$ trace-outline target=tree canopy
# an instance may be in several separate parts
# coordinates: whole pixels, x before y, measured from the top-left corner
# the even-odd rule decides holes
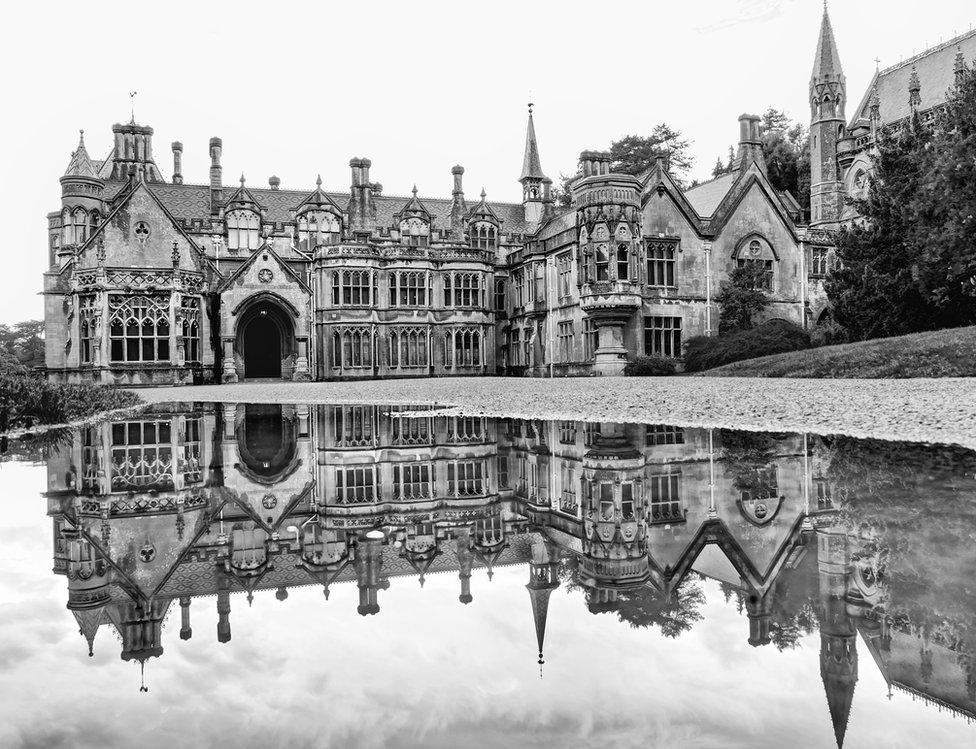
[[[0,323],[0,372],[24,372],[44,364],[44,345],[43,338],[44,322],[35,320],[29,320],[10,325]]]

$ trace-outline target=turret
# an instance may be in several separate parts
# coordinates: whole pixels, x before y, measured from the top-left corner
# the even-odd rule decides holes
[[[828,13],[825,6],[809,89],[811,112],[810,145],[811,159],[811,226],[835,226],[839,223],[843,206],[844,192],[837,161],[837,143],[845,134],[846,81],[842,69]]]
[[[113,124],[115,144],[112,160],[111,180],[122,181],[135,177],[149,183],[164,183],[163,178],[153,159],[152,144],[153,129],[148,126],[143,126],[131,121],[126,124]]]
[[[390,584],[388,579],[383,575],[382,568],[383,558],[382,533],[379,538],[370,538],[368,533],[366,538],[360,539],[355,548],[355,559],[354,563],[359,591],[359,604],[357,608],[358,613],[362,616],[378,614],[380,608],[378,602],[378,591],[388,589]]]
[[[559,587],[558,568],[559,564],[558,551],[553,544],[540,536],[531,545],[531,557],[529,565],[529,581],[526,587],[529,593],[536,636],[540,669],[544,662],[544,643],[549,599],[553,590]]]
[[[522,171],[519,180],[523,189],[523,204],[525,212],[525,219],[527,223],[536,223],[540,221],[551,198],[548,194],[551,183],[542,171],[541,163],[534,125],[533,112],[533,104],[529,103],[528,108],[528,119],[525,148]]]
[[[51,265],[55,264],[55,254],[61,255],[63,261],[73,253],[73,249],[86,241],[106,213],[103,197],[105,182],[100,178],[95,164],[89,157],[84,140],[84,133],[82,129],[77,148],[73,153],[64,174],[60,179],[62,190],[62,201],[60,233],[56,227],[52,227],[51,255],[49,259]],[[60,252],[55,253],[55,248],[60,248]]]

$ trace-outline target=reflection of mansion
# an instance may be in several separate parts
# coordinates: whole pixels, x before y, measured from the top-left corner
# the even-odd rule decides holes
[[[821,670],[835,732],[842,739],[857,680],[859,636],[890,684],[971,716],[976,708],[969,656],[892,627],[884,579],[863,549],[869,541],[840,529],[816,444],[799,435],[772,437],[676,427],[452,416],[410,407],[352,406],[267,406],[226,404],[149,411],[135,418],[78,430],[48,461],[49,511],[54,521],[54,569],[68,578],[68,604],[91,648],[102,626],[122,637],[122,659],[141,662],[163,654],[164,621],[179,607],[181,639],[192,637],[191,602],[216,594],[219,642],[231,639],[231,602],[270,589],[283,601],[292,586],[320,586],[327,599],[332,585],[357,585],[360,615],[379,613],[382,590],[436,573],[457,574],[460,603],[474,601],[473,572],[509,565],[524,565],[540,661],[550,593],[568,579],[583,588],[591,612],[618,611],[635,593],[670,602],[692,572],[719,580],[740,597],[749,619],[748,643],[765,646],[775,634],[774,611],[788,605],[788,591],[807,588],[816,601],[821,640]]]

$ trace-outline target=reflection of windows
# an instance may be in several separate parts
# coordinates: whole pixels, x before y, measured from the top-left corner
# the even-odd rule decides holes
[[[116,362],[141,362],[170,361],[169,338],[170,333],[169,312],[169,295],[129,296],[109,295],[111,361]]]
[[[333,332],[333,367],[354,369],[361,368],[368,368],[372,366],[372,332],[370,328],[360,327]]]
[[[168,421],[145,421],[116,423],[112,425],[112,474],[111,487],[113,491],[133,489],[149,486],[171,488],[173,483],[171,473],[172,463],[171,425]]]
[[[560,473],[560,482],[561,489],[559,501],[559,509],[563,512],[574,515],[576,515],[578,510],[578,503],[573,466],[563,461]]]
[[[424,307],[428,305],[428,292],[429,282],[427,273],[416,271],[409,272],[405,271],[391,272],[389,277],[390,293],[390,305],[394,307]]]
[[[675,522],[683,519],[683,514],[681,508],[680,481],[680,473],[670,473],[650,475],[648,482],[650,497],[650,509],[651,521],[656,523],[665,522]]]
[[[584,424],[584,446],[591,446],[601,434],[601,427],[599,423],[593,423],[589,422]]]
[[[647,249],[647,285],[655,287],[676,287],[675,260],[675,250],[673,244],[649,243]]]
[[[334,434],[336,446],[349,447],[366,446],[372,444],[374,435],[374,410],[372,406],[336,406],[332,408],[333,416]]]
[[[451,443],[480,442],[485,438],[486,425],[485,420],[481,417],[474,417],[452,416],[447,418],[447,441]]]
[[[184,421],[181,443],[181,457],[179,463],[179,468],[185,484],[199,483],[202,479],[201,458],[201,420],[197,418],[189,418]]]
[[[741,490],[741,498],[743,502],[758,499],[776,498],[778,495],[777,471],[775,466],[765,466],[767,467],[756,468],[744,481],[740,480],[737,484]]]
[[[818,509],[832,509],[832,498],[829,484],[825,478],[814,478],[813,482]]]
[[[82,446],[82,488],[86,490],[93,490],[98,489],[98,475],[101,469],[101,457],[98,433],[95,428],[87,427],[81,430]]]
[[[428,499],[432,497],[431,468],[430,464],[424,463],[408,463],[408,464],[393,465],[394,499],[398,501],[406,501],[422,499]]]
[[[677,317],[651,316],[644,318],[644,353],[648,355],[657,355],[671,357],[679,357],[681,353],[681,318]]]
[[[407,412],[414,410],[425,410],[425,407],[398,406],[391,410],[390,418],[393,444],[402,445],[430,444],[433,423],[430,417],[410,417]]]
[[[655,424],[646,426],[646,445],[650,446],[674,444],[684,444],[684,436],[682,427],[660,424]]]
[[[633,484],[629,482],[621,484],[621,513],[623,520],[634,520],[635,514]]]
[[[448,491],[450,496],[455,497],[482,496],[485,492],[484,483],[486,473],[483,461],[460,461],[448,463]]]
[[[228,213],[226,217],[227,235],[227,246],[229,250],[234,251],[241,249],[250,250],[257,249],[260,242],[259,232],[260,228],[260,220],[257,214],[248,210],[236,210]]]
[[[509,465],[508,456],[501,455],[497,457],[498,473],[498,483],[499,489],[506,489],[510,488],[509,483]]]
[[[577,431],[576,425],[576,421],[559,421],[559,440],[561,444],[575,444]]]
[[[376,496],[375,487],[374,468],[370,466],[359,467],[340,468],[336,470],[336,501],[340,504],[356,504],[373,502]]]

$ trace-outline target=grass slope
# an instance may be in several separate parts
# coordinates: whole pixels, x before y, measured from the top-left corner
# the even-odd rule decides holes
[[[703,372],[702,376],[750,377],[849,378],[976,377],[976,327],[965,327],[831,346],[773,355],[737,362]]]

